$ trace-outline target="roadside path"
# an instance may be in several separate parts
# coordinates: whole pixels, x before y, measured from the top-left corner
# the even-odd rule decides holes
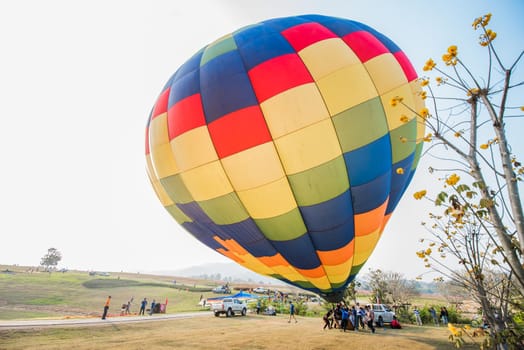
[[[48,327],[76,326],[80,325],[87,326],[98,326],[112,324],[120,324],[161,321],[166,320],[199,317],[210,317],[214,314],[206,311],[201,312],[191,312],[172,314],[156,314],[152,316],[123,316],[109,317],[103,320],[99,317],[87,318],[48,319],[16,320],[0,321],[0,330],[15,329],[26,329]]]

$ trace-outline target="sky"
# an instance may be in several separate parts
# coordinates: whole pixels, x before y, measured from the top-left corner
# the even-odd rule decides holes
[[[494,14],[490,26],[498,33],[497,44],[503,56],[514,59],[522,48],[524,1],[438,1],[270,0],[257,2],[237,0],[146,1],[120,0],[66,1],[8,0],[0,2],[0,152],[2,166],[0,178],[0,264],[38,265],[49,247],[57,248],[64,256],[59,266],[75,269],[130,272],[172,270],[208,263],[229,262],[224,257],[203,245],[182,229],[163,208],[153,191],[145,171],[144,139],[147,117],[159,93],[170,76],[199,49],[218,38],[241,27],[270,18],[314,13],[347,18],[365,23],[391,38],[407,54],[420,76],[425,61],[430,57],[439,58],[451,44],[456,44],[473,65],[482,52],[476,43],[479,34],[471,29],[472,20],[489,12]],[[412,199],[411,193],[428,186],[427,161],[423,159],[412,183],[385,230],[379,243],[362,271],[372,268],[400,272],[410,279],[426,271],[414,252],[420,249],[421,225],[429,208]]]

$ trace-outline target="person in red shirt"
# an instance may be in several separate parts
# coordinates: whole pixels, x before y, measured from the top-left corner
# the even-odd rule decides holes
[[[396,317],[397,316],[393,316],[393,319],[391,323],[391,328],[396,329],[400,329],[402,328],[399,322]]]

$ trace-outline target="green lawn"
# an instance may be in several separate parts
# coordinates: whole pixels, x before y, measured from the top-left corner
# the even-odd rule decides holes
[[[167,313],[186,311],[194,311],[202,309],[197,305],[201,295],[211,296],[212,282],[205,286],[205,281],[200,281],[198,285],[193,280],[177,278],[176,286],[170,277],[120,273],[105,277],[99,276],[90,276],[87,272],[73,271],[62,273],[29,272],[21,268],[0,266],[0,272],[8,268],[15,273],[0,273],[0,319],[4,320],[40,317],[58,317],[75,315],[82,316],[97,315],[101,313],[105,301],[108,295],[112,295],[112,303],[110,309],[110,314],[118,314],[122,304],[127,302],[131,298],[135,298],[131,308],[131,312],[138,312],[139,302],[145,297],[151,302],[154,298],[157,302],[164,303],[168,300]]]

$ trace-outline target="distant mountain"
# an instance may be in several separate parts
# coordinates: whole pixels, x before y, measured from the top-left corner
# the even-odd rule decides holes
[[[281,285],[285,284],[281,281],[258,274],[247,269],[235,263],[207,263],[209,264],[204,264],[176,270],[151,271],[151,273],[165,275],[196,278],[228,281],[235,282],[247,282],[257,284],[264,284]]]

